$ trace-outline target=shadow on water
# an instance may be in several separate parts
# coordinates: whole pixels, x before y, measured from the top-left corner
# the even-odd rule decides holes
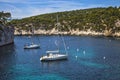
[[[16,55],[15,50],[15,45],[13,44],[11,44],[6,46],[0,47],[0,80],[8,80],[9,78],[8,79],[9,75],[10,74],[12,73],[9,73],[9,70],[12,66],[13,65],[15,64],[15,53]]]
[[[57,68],[60,64],[67,62],[69,60],[59,60],[61,61],[57,60],[59,61],[42,61],[41,63],[42,67],[48,66],[47,67],[49,68],[53,66],[55,67],[57,64]]]

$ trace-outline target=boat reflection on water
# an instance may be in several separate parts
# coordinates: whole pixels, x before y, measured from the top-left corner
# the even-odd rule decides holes
[[[66,67],[62,65],[69,63],[67,62],[69,61],[64,59],[62,61],[60,60],[59,60],[55,61],[57,60],[51,61],[43,61],[41,62],[41,66],[42,68],[46,68],[48,70],[53,70],[60,69],[64,67]]]

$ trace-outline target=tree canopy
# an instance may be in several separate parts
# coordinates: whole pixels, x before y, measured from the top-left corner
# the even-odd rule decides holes
[[[85,9],[69,11],[61,12],[52,13],[39,15],[26,18],[20,19],[15,19],[10,22],[12,24],[17,28],[21,30],[27,30],[31,27],[26,25],[32,24],[32,28],[33,27],[36,29],[43,29],[48,30],[54,28],[57,21],[56,20],[56,15],[60,16],[59,17],[59,21],[62,26],[61,28],[63,28],[60,30],[67,31],[68,31],[72,29],[87,30],[89,29],[95,31],[102,32],[104,30],[108,30],[112,29],[112,32],[119,31],[120,29],[120,27],[116,27],[115,23],[120,23],[120,7],[110,7],[104,8],[100,7],[102,8],[95,8]]]
[[[6,24],[6,23],[10,18],[11,20],[11,13],[7,12],[2,12],[4,11],[0,12],[0,19],[1,23]]]

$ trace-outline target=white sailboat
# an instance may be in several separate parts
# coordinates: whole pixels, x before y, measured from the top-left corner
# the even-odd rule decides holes
[[[34,30],[32,30],[32,37],[30,37],[32,42],[33,43],[27,44],[24,45],[24,49],[36,49],[41,47],[39,46],[41,45],[37,44],[34,43],[32,38],[34,34]]]
[[[62,43],[63,42],[66,53],[67,54],[61,54],[59,50],[50,51],[46,51],[46,53],[47,55],[40,57],[40,61],[51,61],[64,60],[68,59],[68,56],[65,42],[63,37],[61,35],[62,39]],[[58,15],[57,17],[57,28],[58,26]],[[58,30],[59,32],[59,29]]]
[[[40,48],[40,45],[32,43],[30,44],[26,44],[24,45],[24,49],[35,49]]]

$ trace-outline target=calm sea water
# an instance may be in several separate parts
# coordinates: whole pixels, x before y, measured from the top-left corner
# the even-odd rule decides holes
[[[60,51],[63,53],[65,52],[61,39],[59,39],[59,43],[55,41],[58,40],[57,36],[36,36],[35,35],[34,40],[36,43],[41,45],[41,48],[39,49],[35,49],[27,50],[23,49],[24,45],[25,44],[31,42],[31,39],[28,38],[28,36],[15,36],[15,40],[14,38],[15,43],[12,45],[1,47],[0,48],[0,80],[120,80],[120,40],[113,38],[98,37],[78,36],[64,36],[65,41],[67,46],[67,51],[68,49],[69,56],[68,60],[62,61],[44,62],[40,62],[40,60],[39,60],[42,55],[44,55],[47,50],[54,50],[58,48],[55,46],[59,44]]]

